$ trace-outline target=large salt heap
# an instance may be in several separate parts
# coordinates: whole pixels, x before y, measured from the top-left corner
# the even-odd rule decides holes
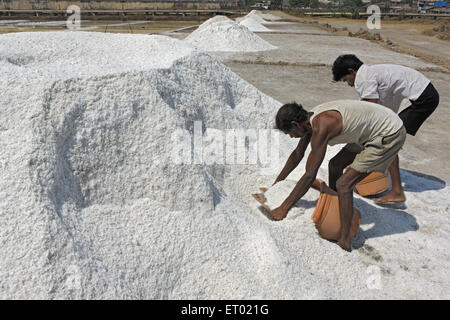
[[[212,52],[216,51],[227,52],[252,52],[272,50],[277,49],[277,47],[272,45],[251,31],[246,27],[232,21],[223,21],[211,23],[205,22],[206,26],[200,27],[184,39],[186,41],[201,49]]]
[[[108,278],[119,281],[121,273],[91,252],[103,253],[97,241],[106,241],[110,235],[104,234],[105,240],[95,229],[83,231],[94,216],[101,220],[118,210],[128,219],[137,219],[137,225],[144,228],[164,210],[191,210],[199,215],[213,208],[215,197],[210,175],[200,166],[186,166],[181,170],[169,161],[171,134],[175,129],[189,128],[195,120],[202,121],[204,126],[219,128],[248,125],[256,119],[268,122],[278,103],[258,91],[211,57],[180,41],[160,36],[133,36],[59,32],[55,33],[20,33],[1,36],[0,53],[2,120],[1,124],[2,160],[2,248],[1,269],[2,275],[14,272],[7,278],[2,277],[2,297],[63,297],[70,293],[63,290],[64,270],[75,264],[93,282],[91,296],[99,285],[98,297],[113,297],[114,288],[107,286],[105,278],[92,274],[93,270],[108,270]],[[150,212],[138,213],[134,207],[140,203]],[[159,290],[145,297],[164,297]],[[260,116],[256,116],[249,106],[261,109]],[[124,245],[138,246],[130,237]],[[143,267],[142,272],[151,267],[149,263],[160,263],[148,261]],[[27,286],[15,287],[23,281]],[[118,253],[115,259],[123,260]],[[182,189],[183,179],[188,179]]]

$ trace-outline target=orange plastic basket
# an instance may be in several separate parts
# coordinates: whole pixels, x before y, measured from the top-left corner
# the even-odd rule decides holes
[[[321,188],[321,192],[315,209],[312,215],[312,219],[317,229],[320,236],[326,239],[335,241],[339,240],[341,224],[340,219],[339,202],[337,194],[333,193],[330,189],[325,192],[325,186]],[[354,208],[354,213],[352,223],[352,237],[355,236],[360,225],[361,215],[359,211]]]
[[[385,173],[376,172],[372,172],[355,186],[357,192],[362,196],[368,196],[378,194],[383,192],[389,189],[389,178],[387,172]]]

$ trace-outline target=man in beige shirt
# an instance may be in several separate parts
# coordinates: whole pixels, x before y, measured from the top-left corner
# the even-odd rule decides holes
[[[295,150],[293,151],[275,182],[283,180],[296,168],[302,159],[309,143],[311,143],[311,152],[307,160],[305,172],[293,190],[281,206],[271,211],[274,220],[280,220],[285,218],[290,208],[301,199],[311,186],[315,179],[320,166],[325,156],[328,145],[347,144],[329,163],[329,186],[338,192],[341,223],[341,231],[340,238],[337,244],[345,250],[351,251],[351,224],[353,216],[353,187],[371,172],[375,171],[384,172],[402,147],[406,137],[406,131],[400,118],[392,111],[370,102],[351,100],[340,100],[322,104],[307,112],[302,106],[295,103],[283,105],[279,110],[276,117],[277,128],[293,138],[301,138]],[[344,168],[350,165],[349,169],[344,173]],[[358,146],[358,150],[354,150],[354,146]]]

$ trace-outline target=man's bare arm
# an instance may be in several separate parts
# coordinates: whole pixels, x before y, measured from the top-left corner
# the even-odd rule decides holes
[[[311,133],[300,139],[300,140],[296,148],[291,154],[286,162],[285,166],[284,167],[276,179],[274,183],[274,184],[287,178],[291,172],[295,169],[303,158],[304,156],[305,151],[311,139]]]
[[[313,183],[316,177],[318,171],[322,163],[326,153],[327,148],[328,136],[328,130],[325,128],[317,132],[313,133],[311,141],[311,147],[312,149],[307,161],[306,166],[306,171],[302,177],[298,182],[290,194],[280,207],[281,207],[282,211],[287,213],[288,210],[296,203],[300,200],[309,189]]]

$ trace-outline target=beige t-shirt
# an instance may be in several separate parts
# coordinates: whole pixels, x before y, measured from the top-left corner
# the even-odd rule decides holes
[[[310,111],[314,113],[310,119],[311,125],[314,118],[322,112],[333,110],[337,111],[341,114],[343,121],[343,127],[341,133],[327,142],[331,146],[338,144],[345,144],[354,143],[363,146],[368,142],[379,136],[388,136],[397,132],[403,125],[403,123],[399,116],[390,109],[381,107],[377,104],[365,101],[351,100],[338,100],[321,104]]]

